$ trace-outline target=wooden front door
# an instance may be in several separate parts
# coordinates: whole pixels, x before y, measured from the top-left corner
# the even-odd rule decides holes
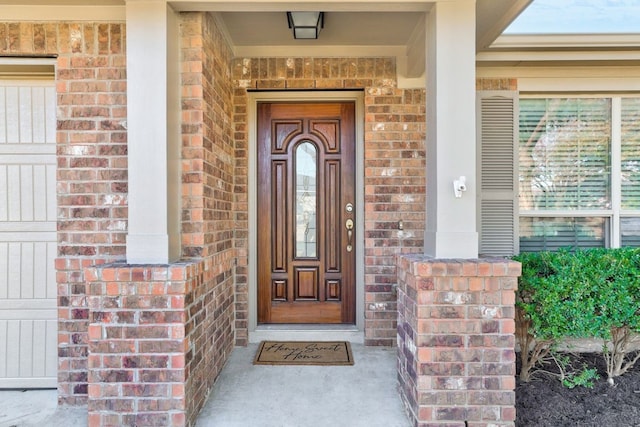
[[[355,323],[355,106],[354,102],[292,103],[258,103],[258,323]]]

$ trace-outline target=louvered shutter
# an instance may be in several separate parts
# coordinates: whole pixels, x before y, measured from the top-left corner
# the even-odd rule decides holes
[[[482,91],[477,94],[478,134],[478,210],[479,254],[483,256],[509,256],[518,253],[517,222],[518,209],[517,196],[517,157],[518,103],[517,92],[499,91]]]

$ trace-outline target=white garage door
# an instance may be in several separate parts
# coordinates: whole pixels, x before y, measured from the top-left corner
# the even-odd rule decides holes
[[[0,81],[0,388],[33,387],[55,387],[57,383],[57,322],[56,285],[54,265],[56,250],[56,108],[54,82],[45,81]]]

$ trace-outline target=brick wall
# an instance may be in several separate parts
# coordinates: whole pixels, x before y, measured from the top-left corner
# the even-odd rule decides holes
[[[210,389],[232,351],[234,340],[234,274],[235,259],[233,211],[234,155],[231,120],[232,88],[229,76],[230,50],[209,14],[189,13],[180,16],[182,105],[182,253],[184,261],[164,266],[134,266],[111,264],[87,269],[87,278],[91,283],[89,390],[89,420],[91,425],[193,425]]]
[[[517,91],[517,79],[509,78],[477,78],[476,81],[476,90],[479,91],[485,90],[487,91],[492,90],[513,91]]]
[[[127,165],[125,41],[124,23],[84,23],[64,22],[0,23],[0,55],[57,56],[56,77],[57,99],[57,141],[58,257],[56,261],[59,315],[59,390],[61,403],[86,403],[87,383],[87,330],[89,313],[86,300],[86,286],[82,271],[88,265],[124,258],[127,223]]]
[[[131,266],[124,264],[114,264],[86,268],[85,275],[88,285],[92,322],[89,328],[89,381],[88,426],[130,426],[141,425],[184,426],[189,416],[185,380],[189,374],[186,354],[190,347],[185,325],[191,314],[189,301],[193,301],[193,293],[202,286],[202,265],[183,263],[170,266]]]
[[[182,53],[183,133],[182,172],[183,180],[183,211],[182,215],[183,259],[199,259],[203,265],[201,285],[186,297],[189,305],[189,316],[186,326],[190,349],[186,356],[188,376],[186,384],[187,414],[194,414],[200,410],[210,389],[232,351],[234,342],[234,273],[236,254],[234,243],[235,224],[233,199],[235,166],[232,118],[232,86],[230,76],[231,51],[210,14],[200,13],[181,14],[180,28]]]
[[[397,277],[395,258],[398,253],[422,252],[424,244],[426,197],[426,162],[425,157],[426,107],[424,90],[378,89],[368,89],[365,98],[365,306],[365,342],[369,345],[396,345],[397,300],[396,295]],[[402,231],[398,224],[402,220]]]
[[[458,260],[437,260],[418,255],[398,257],[398,317],[398,370],[401,387],[400,393],[410,418],[415,426],[441,426],[462,427],[513,426],[515,418],[515,321],[515,292],[520,271],[520,263],[502,259]]]
[[[368,345],[394,345],[396,340],[396,279],[395,254],[422,251],[425,222],[425,90],[403,90],[396,87],[395,60],[388,58],[237,58],[233,60],[232,77],[236,86],[234,94],[234,114],[236,149],[236,183],[235,190],[238,260],[236,275],[236,343],[244,346],[247,341],[248,293],[247,278],[247,233],[248,229],[247,184],[247,119],[247,89],[362,89],[365,94],[365,133],[364,137],[365,177],[365,340]],[[403,230],[397,229],[400,219],[404,224]]]

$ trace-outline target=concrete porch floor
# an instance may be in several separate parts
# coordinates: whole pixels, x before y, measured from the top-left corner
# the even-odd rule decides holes
[[[299,427],[347,426],[352,427],[406,427],[410,424],[404,412],[397,388],[396,357],[397,348],[367,347],[357,343],[351,343],[355,362],[354,366],[256,366],[252,363],[258,344],[251,344],[246,348],[236,347],[216,383],[197,421],[197,427]],[[0,391],[0,427],[22,427],[33,426],[62,427],[85,426],[87,422],[86,407],[56,407],[57,390],[30,390],[26,391]]]

